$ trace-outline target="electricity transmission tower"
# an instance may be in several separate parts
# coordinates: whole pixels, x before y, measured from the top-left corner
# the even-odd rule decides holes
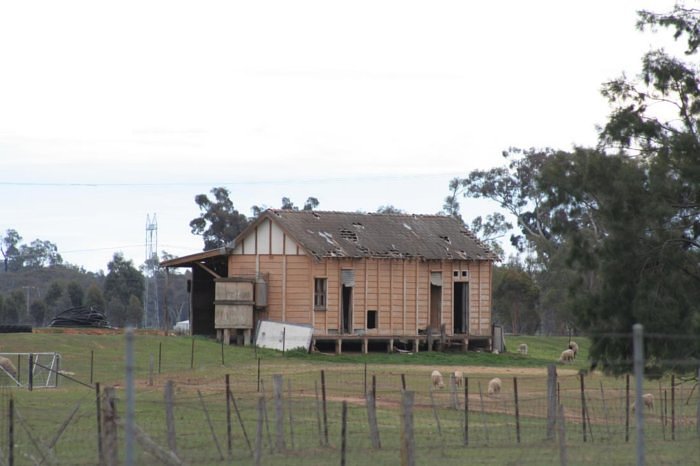
[[[157,249],[158,245],[157,224],[156,213],[151,216],[147,214],[146,222],[145,261],[146,267],[145,288],[143,324],[144,327],[154,327],[159,328],[160,324],[159,319],[160,312],[159,310],[158,287],[157,279],[158,275],[158,260]],[[153,295],[153,306],[150,306],[151,300],[151,295]]]

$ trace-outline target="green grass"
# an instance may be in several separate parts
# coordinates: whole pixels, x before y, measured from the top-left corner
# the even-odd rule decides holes
[[[263,465],[317,465],[339,462],[341,400],[348,400],[348,464],[397,464],[400,457],[400,409],[402,374],[408,389],[416,392],[414,419],[417,465],[438,461],[443,465],[463,464],[467,457],[470,464],[560,464],[558,444],[544,441],[546,405],[544,367],[556,361],[568,342],[568,337],[508,337],[505,354],[424,352],[416,354],[347,354],[340,355],[287,353],[232,346],[223,347],[215,341],[200,338],[135,335],[136,397],[136,422],[158,445],[167,445],[163,388],[167,379],[175,381],[175,418],[178,454],[189,464],[221,464],[213,436],[227,455],[227,437],[224,375],[230,374],[231,387],[250,442],[254,445],[258,418],[258,360],[267,403],[271,442],[276,441],[272,374],[284,374],[284,397],[291,390],[293,402],[284,405],[286,453],[272,452],[265,428],[263,432],[264,448]],[[56,464],[95,464],[97,455],[95,390],[63,378],[57,389],[0,390],[0,439],[7,438],[5,410],[8,393],[12,393],[21,419],[16,428],[18,464],[35,464],[46,454]],[[595,373],[586,376],[586,397],[593,422],[594,443],[582,443],[579,369],[586,369],[587,339],[575,338],[582,351],[574,365],[558,365],[560,395],[567,413],[567,452],[570,464],[631,464],[634,460],[634,423],[629,443],[624,440],[624,380]],[[91,353],[94,357],[93,381],[117,387],[117,411],[124,416],[124,370],[125,340],[123,335],[72,335],[59,333],[5,334],[0,341],[0,352],[60,352],[62,359],[61,367],[83,383],[90,382]],[[677,440],[671,441],[671,425],[663,425],[657,408],[646,424],[649,464],[689,464],[688,459],[700,455],[694,424],[696,392],[689,404],[681,403],[691,395],[689,385],[677,392]],[[449,387],[430,394],[429,372],[436,366],[461,368],[469,379],[470,401],[470,446],[463,446],[463,410],[453,410]],[[383,449],[373,450],[368,438],[364,390],[370,388],[373,375],[376,381],[379,424]],[[319,445],[317,398],[323,370],[328,400],[329,446]],[[232,450],[235,464],[253,464],[237,416],[232,412]],[[512,377],[519,377],[521,444],[516,442]],[[504,380],[503,394],[496,398],[480,397],[491,377],[497,375]],[[645,387],[662,399],[658,381],[645,381]],[[138,447],[139,464],[153,463],[153,457]],[[529,344],[528,356],[515,353],[520,342]],[[433,402],[443,435],[438,435]],[[149,385],[151,357],[153,361],[153,385]],[[290,407],[294,418],[293,426],[287,421]],[[0,440],[0,451],[7,452],[6,444]],[[58,437],[52,452],[47,446]],[[215,432],[212,436],[207,415]]]

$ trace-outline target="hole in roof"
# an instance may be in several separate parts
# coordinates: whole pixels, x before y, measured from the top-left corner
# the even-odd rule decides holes
[[[352,225],[357,228],[362,229],[364,229],[364,225],[362,223],[358,222],[354,222]]]
[[[315,217],[313,218],[320,219],[320,215],[318,213],[314,212],[312,212],[312,215]]]
[[[341,229],[340,232],[340,237],[347,240],[354,242],[357,242],[358,240],[357,234],[353,231],[346,229]]]
[[[440,235],[440,238],[449,244],[450,242],[451,244],[451,242],[448,236],[442,235]]]

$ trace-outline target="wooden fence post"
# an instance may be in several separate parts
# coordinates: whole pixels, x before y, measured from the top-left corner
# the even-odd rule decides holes
[[[568,458],[566,446],[565,425],[565,420],[564,409],[563,405],[559,405],[558,410],[558,430],[559,444],[560,462],[561,466],[567,466],[568,462]]]
[[[366,405],[367,409],[370,438],[372,445],[373,449],[380,449],[381,445],[377,421],[376,412],[376,404],[372,393],[369,391],[366,395]]]
[[[323,421],[324,443],[325,447],[329,445],[328,432],[328,426],[326,394],[325,371],[321,369],[321,381],[322,401]]]
[[[402,394],[401,425],[401,466],[415,466],[415,450],[413,424],[413,407],[415,396],[414,392],[410,391],[404,391]]]
[[[316,406],[317,431],[320,446],[324,445],[322,432],[321,415],[321,403],[319,397],[318,381],[314,380]]]
[[[469,385],[469,381],[468,377],[464,377],[464,445],[468,447],[469,441]]]
[[[259,466],[261,463],[262,454],[263,446],[262,448],[263,440],[264,407],[265,401],[263,396],[258,396],[257,413],[257,421],[256,436],[254,458],[254,465]]]
[[[586,412],[586,408],[584,388],[584,378],[583,374],[580,374],[580,387],[581,409],[582,425],[583,443],[587,442],[587,433]]]
[[[10,395],[8,406],[8,466],[14,466],[14,446],[15,442],[14,435],[14,399],[12,395]]]
[[[275,374],[273,377],[273,386],[275,410],[276,430],[276,440],[275,444],[277,452],[284,452],[286,448],[285,442],[284,421],[284,415],[282,394],[283,390],[283,378],[281,374]]]
[[[287,402],[288,410],[289,421],[290,431],[290,435],[291,449],[295,449],[294,434],[294,420],[293,416],[292,389],[291,378],[289,378],[287,383],[288,391],[288,398]]]
[[[177,454],[176,445],[176,433],[175,429],[174,406],[173,400],[174,392],[174,382],[171,380],[166,381],[164,397],[165,401],[166,419],[166,426],[168,446],[171,451],[175,454]]]
[[[346,464],[347,435],[347,401],[343,400],[342,404],[341,427],[341,466],[345,466]]]
[[[672,375],[671,378],[671,436],[672,440],[675,440],[675,375]],[[638,409],[642,409],[641,405]]]
[[[103,394],[104,399],[102,405],[102,418],[103,426],[102,430],[103,438],[102,444],[104,453],[103,457],[105,466],[115,466],[119,465],[118,456],[117,424],[116,419],[115,392],[114,387],[105,387]]]
[[[554,440],[555,436],[555,432],[556,420],[558,416],[557,407],[557,398],[556,393],[557,377],[556,366],[552,364],[547,365],[547,415],[546,438],[549,440]]]
[[[625,404],[625,442],[629,442],[629,432],[630,410],[630,375],[626,373]]]
[[[520,422],[519,411],[518,390],[517,377],[513,377],[514,391],[515,414],[516,434],[516,440],[519,445],[521,440],[520,435]]]
[[[229,460],[232,456],[232,436],[231,415],[230,392],[230,375],[226,373],[225,378],[225,382],[226,412],[227,434],[227,450]]]
[[[97,431],[98,460],[99,464],[104,464],[103,452],[102,437],[102,416],[101,399],[100,386],[99,382],[95,384],[96,402]]]

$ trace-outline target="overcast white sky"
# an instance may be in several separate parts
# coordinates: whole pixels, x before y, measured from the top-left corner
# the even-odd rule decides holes
[[[252,204],[279,207],[282,195],[301,205],[308,196],[318,197],[321,210],[373,211],[388,203],[414,214],[439,212],[451,178],[504,163],[500,153],[509,146],[569,148],[596,143],[595,125],[603,123],[609,110],[599,91],[601,83],[626,72],[636,74],[642,54],[662,38],[635,30],[636,9],[670,10],[674,1],[448,1],[218,1],[20,2],[0,0],[0,232],[15,228],[27,243],[37,238],[54,242],[66,261],[94,271],[104,269],[115,251],[121,251],[138,266],[145,260],[146,216],[157,214],[159,249],[178,256],[200,251],[204,242],[189,231],[189,221],[200,214],[193,197],[216,186],[227,186],[236,207],[248,216]],[[494,211],[494,204],[462,201],[464,219]]]

